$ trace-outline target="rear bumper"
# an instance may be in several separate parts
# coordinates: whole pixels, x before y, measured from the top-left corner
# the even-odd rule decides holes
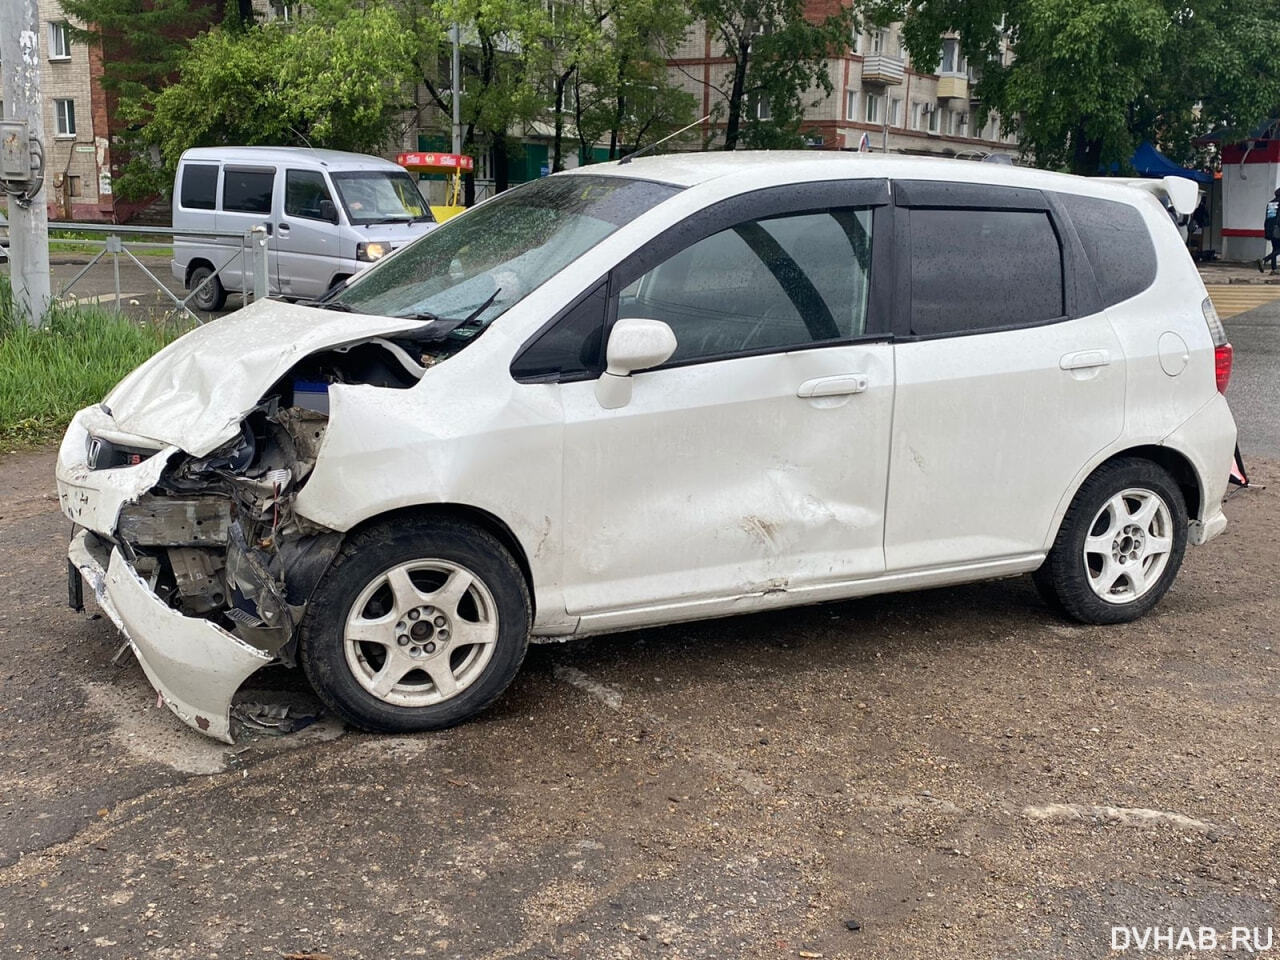
[[[1225,397],[1218,393],[1214,398],[1163,440],[1165,445],[1180,452],[1190,460],[1197,474],[1202,494],[1199,515],[1190,519],[1189,540],[1192,544],[1204,544],[1225,530],[1227,520],[1222,509],[1222,503],[1227,491],[1237,438],[1237,429]]]
[[[124,634],[148,678],[170,710],[185,723],[204,734],[231,743],[230,710],[233,695],[248,676],[274,659],[270,654],[254,648],[210,621],[184,616],[166,605],[130,566],[119,549],[87,530],[80,530],[73,538],[67,555],[92,590],[100,607]]]

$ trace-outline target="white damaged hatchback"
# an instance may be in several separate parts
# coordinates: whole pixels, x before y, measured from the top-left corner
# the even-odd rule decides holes
[[[1177,180],[1129,184],[960,162],[827,154],[735,153],[658,157],[558,174],[501,194],[440,227],[313,306],[264,301],[199,328],[163,350],[72,422],[56,472],[62,508],[75,525],[70,551],[73,603],[86,581],[173,712],[208,735],[231,740],[231,701],[246,677],[269,662],[301,667],[322,699],[347,722],[376,731],[444,728],[490,705],[516,674],[530,638],[564,637],[1027,573],[1057,611],[1091,624],[1128,621],[1153,607],[1176,577],[1186,546],[1217,535],[1236,431],[1224,397],[1232,351],[1166,209],[1194,203]]]

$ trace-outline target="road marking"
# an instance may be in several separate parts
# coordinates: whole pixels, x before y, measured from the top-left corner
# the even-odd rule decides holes
[[[1220,317],[1226,319],[1263,305],[1280,299],[1280,284],[1233,284],[1207,285],[1206,289]]]

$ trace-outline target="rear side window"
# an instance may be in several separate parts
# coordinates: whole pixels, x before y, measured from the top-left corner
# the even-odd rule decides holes
[[[275,175],[274,168],[228,167],[224,171],[224,178],[222,207],[223,211],[270,214],[272,206],[272,194]]]
[[[219,167],[215,164],[185,164],[183,169],[180,187],[180,206],[190,209],[204,209],[211,210],[215,208],[217,181]]]
[[[911,311],[910,331],[913,336],[961,335],[986,330],[1035,325],[1062,318],[1065,314],[1062,250],[1058,237],[1047,212],[1005,209],[946,208],[942,209],[914,208],[910,210]]]
[[[1136,295],[1154,283],[1157,267],[1156,253],[1145,221],[1140,211],[1127,203],[1060,193],[1060,198],[1076,230],[1095,278],[1104,306],[1111,306]]]

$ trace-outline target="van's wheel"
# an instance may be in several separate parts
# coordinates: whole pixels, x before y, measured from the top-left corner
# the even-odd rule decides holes
[[[200,311],[211,312],[221,310],[226,300],[226,292],[218,276],[212,276],[214,272],[212,267],[202,265],[193,269],[189,278],[188,289],[196,291],[191,301]],[[204,283],[205,279],[210,278],[208,283]]]
[[[471,717],[496,699],[515,676],[527,650],[531,605],[525,579],[514,559],[498,540],[484,530],[455,521],[419,519],[375,526],[349,538],[313,595],[300,631],[300,660],[305,673],[322,700],[337,714],[362,729],[385,732],[407,732],[445,728]]]
[[[1103,465],[1085,481],[1066,513],[1053,546],[1043,566],[1033,576],[1041,596],[1056,609],[1081,622],[1099,624],[1126,622],[1140,617],[1155,606],[1174,581],[1186,550],[1188,519],[1183,494],[1168,472],[1148,460],[1123,458]]]

